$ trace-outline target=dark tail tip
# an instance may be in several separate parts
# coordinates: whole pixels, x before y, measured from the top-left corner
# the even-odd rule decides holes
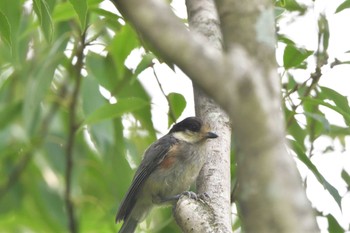
[[[134,233],[135,230],[137,226],[138,222],[138,221],[130,217],[129,218],[125,220],[121,228],[118,233]]]

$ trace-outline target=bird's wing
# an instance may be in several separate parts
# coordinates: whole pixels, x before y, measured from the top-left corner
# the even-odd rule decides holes
[[[132,210],[136,202],[136,197],[148,177],[156,168],[163,160],[165,156],[172,147],[176,142],[176,139],[169,135],[165,135],[165,136],[161,138],[152,144],[145,152],[144,157],[141,164],[136,172],[131,185],[119,208],[116,218],[116,222],[124,220],[128,217]]]

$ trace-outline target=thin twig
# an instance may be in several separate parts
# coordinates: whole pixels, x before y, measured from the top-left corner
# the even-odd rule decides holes
[[[0,188],[0,199],[2,199],[5,195],[18,180],[21,175],[31,160],[31,159],[33,155],[33,151],[31,150],[24,154],[20,160],[14,167],[11,172],[8,176],[6,181]]]
[[[19,161],[14,167],[11,172],[8,176],[6,181],[0,188],[0,201],[4,197],[7,192],[11,189],[14,184],[16,184],[20,177],[23,173],[31,160],[34,154],[35,149],[41,146],[45,139],[48,132],[48,128],[54,116],[59,108],[59,102],[54,102],[51,107],[47,114],[44,118],[41,125],[41,129],[39,131],[38,135],[31,140],[30,147],[21,152],[22,156]],[[65,98],[67,90],[67,84],[64,84],[60,90],[58,96],[63,99]],[[17,150],[13,155],[17,154]]]
[[[71,194],[72,182],[72,173],[74,165],[73,162],[73,150],[75,142],[75,134],[77,127],[76,112],[78,100],[78,96],[81,84],[81,72],[83,65],[84,52],[85,44],[85,33],[83,33],[77,43],[76,51],[76,55],[77,59],[76,63],[73,67],[73,76],[75,79],[75,84],[71,99],[69,106],[69,132],[67,140],[66,153],[66,160],[65,183],[65,191],[64,195],[68,221],[68,228],[70,233],[77,233],[78,231],[77,222],[75,217],[74,204],[72,200]]]
[[[160,89],[162,93],[166,99],[168,103],[169,109],[169,115],[173,122],[175,123],[176,121],[176,117],[173,109],[171,105],[170,99],[169,99],[168,95],[166,95],[157,75],[155,71],[155,68],[152,66],[154,76],[155,76],[157,82]]]
[[[311,91],[315,89],[322,75],[321,71],[322,70],[318,67],[317,66],[315,72],[310,75],[311,80],[312,78],[312,82],[310,85],[303,94],[303,96],[301,97],[306,97],[310,95]],[[287,120],[287,128],[290,127],[294,117],[296,109],[304,103],[304,99],[302,98],[299,103],[293,107],[294,114],[291,114],[289,118]]]

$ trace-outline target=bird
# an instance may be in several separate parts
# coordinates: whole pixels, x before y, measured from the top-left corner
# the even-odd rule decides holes
[[[208,126],[198,117],[189,117],[174,125],[167,134],[160,138],[149,146],[144,153],[143,158],[135,174],[131,184],[119,207],[116,217],[116,222],[124,221],[118,233],[133,233],[140,222],[144,220],[152,208],[158,205],[172,203],[189,190],[190,186],[196,179],[206,160],[206,156],[201,152],[201,146],[209,139],[213,139],[218,137],[218,135],[210,131]]]

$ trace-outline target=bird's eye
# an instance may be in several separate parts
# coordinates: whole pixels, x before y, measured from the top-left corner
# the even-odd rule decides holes
[[[189,126],[189,130],[193,132],[199,132],[200,130],[200,125],[196,124],[193,124]]]

